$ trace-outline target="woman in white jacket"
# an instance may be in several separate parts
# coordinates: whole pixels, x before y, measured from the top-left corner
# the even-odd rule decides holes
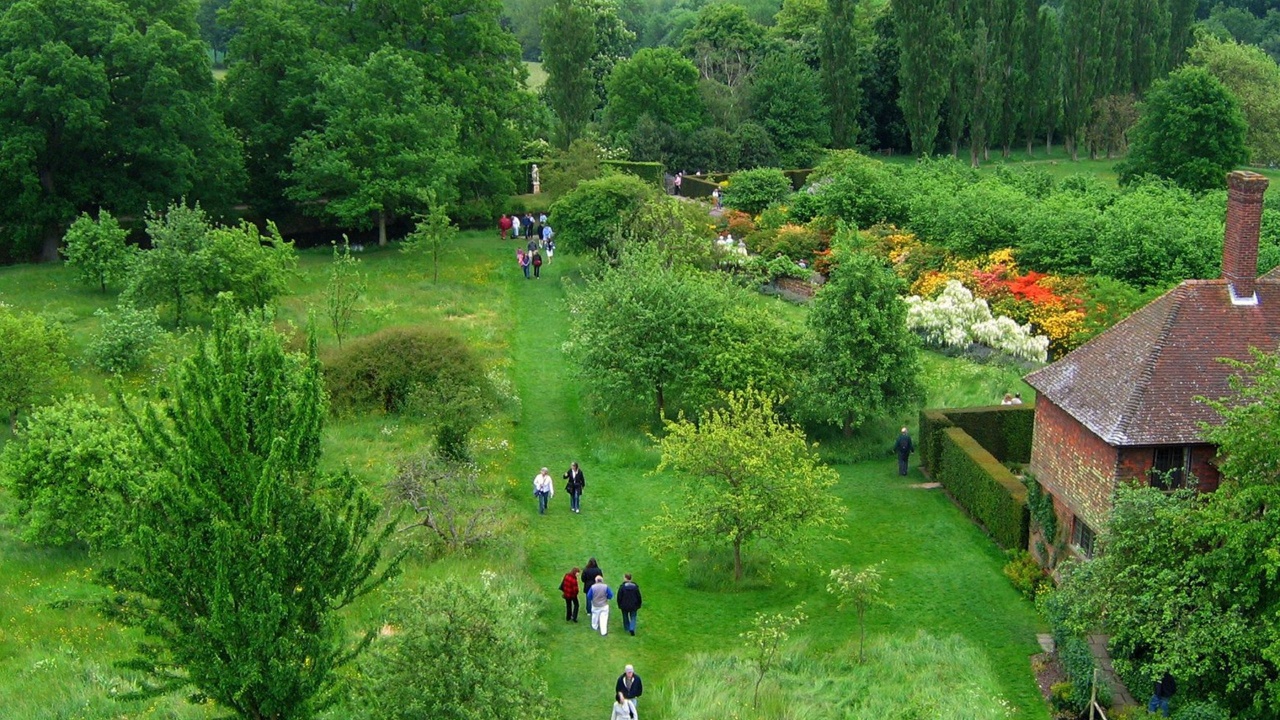
[[[626,698],[622,692],[617,692],[613,707],[611,720],[637,720],[636,706],[633,701]]]

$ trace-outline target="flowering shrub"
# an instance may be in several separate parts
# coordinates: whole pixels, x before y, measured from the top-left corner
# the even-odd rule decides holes
[[[974,343],[986,346],[1023,360],[1045,362],[1050,341],[1047,336],[1034,334],[1030,324],[1021,325],[1007,316],[994,316],[986,300],[974,297],[973,293],[957,280],[949,280],[936,299],[930,301],[915,294],[907,299],[908,309],[907,324],[910,329],[921,334],[927,343],[937,346],[952,348],[964,348]]]
[[[724,214],[722,218],[723,225],[733,237],[741,239],[756,231],[756,225],[751,216],[747,213],[735,210],[727,210]]]
[[[808,263],[812,263],[817,253],[829,248],[829,241],[816,231],[802,225],[786,224],[774,230],[761,229],[746,238],[747,245],[752,251],[764,256],[771,257],[779,255],[795,260],[803,259]]]

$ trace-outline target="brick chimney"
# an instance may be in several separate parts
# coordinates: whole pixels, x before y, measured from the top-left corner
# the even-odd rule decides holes
[[[1227,174],[1228,188],[1228,202],[1224,243],[1222,276],[1228,283],[1233,305],[1256,305],[1258,301],[1255,290],[1260,229],[1264,193],[1268,185],[1268,180],[1265,176],[1249,171],[1234,171]]]

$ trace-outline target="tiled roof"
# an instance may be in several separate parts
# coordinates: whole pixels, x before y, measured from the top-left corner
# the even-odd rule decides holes
[[[1280,274],[1272,272],[1257,281],[1258,305],[1232,305],[1226,280],[1188,280],[1061,359],[1026,376],[1027,383],[1113,446],[1202,443],[1201,422],[1218,423],[1218,414],[1195,397],[1219,398],[1229,395],[1228,379],[1235,371],[1218,358],[1249,359],[1250,346],[1273,353],[1280,347]]]

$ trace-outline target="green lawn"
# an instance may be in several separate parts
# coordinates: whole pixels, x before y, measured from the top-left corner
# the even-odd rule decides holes
[[[522,61],[528,71],[529,75],[526,84],[526,89],[532,92],[537,92],[545,85],[547,78],[547,74],[541,62],[529,61]]]
[[[566,282],[574,282],[576,261],[562,257],[544,268],[543,279],[525,281],[513,261],[513,244],[497,242],[490,233],[463,233],[458,252],[445,259],[440,284],[432,284],[427,266],[392,250],[370,249],[361,256],[370,275],[369,307],[357,327],[361,334],[392,324],[443,323],[459,329],[493,366],[509,374],[522,400],[520,417],[499,419],[480,429],[478,441],[484,471],[506,482],[510,532],[489,551],[432,563],[414,554],[397,586],[410,587],[440,575],[473,575],[486,567],[521,578],[546,601],[535,631],[546,643],[546,679],[566,718],[602,716],[615,679],[626,662],[634,663],[646,682],[645,718],[684,717],[690,683],[744,692],[724,678],[693,674],[740,648],[739,637],[757,611],[783,611],[804,600],[810,620],[796,632],[789,656],[794,670],[807,662],[847,660],[857,628],[852,613],[838,612],[824,589],[829,568],[883,562],[891,608],[871,611],[869,643],[880,651],[923,632],[953,654],[976,663],[977,693],[1006,700],[1018,718],[1047,719],[1028,666],[1040,620],[1002,576],[1003,555],[940,491],[910,487],[923,477],[899,478],[888,455],[839,467],[839,493],[849,509],[847,530],[816,547],[803,567],[776,568],[762,580],[763,564],[738,588],[727,588],[722,572],[706,561],[684,564],[649,553],[642,528],[674,490],[672,477],[651,474],[657,458],[647,439],[638,432],[604,426],[586,412],[562,350],[569,324],[563,301]],[[101,592],[86,581],[91,569],[110,559],[33,549],[16,540],[12,526],[0,525],[0,704],[6,716],[29,718],[205,718],[215,713],[176,697],[124,704],[109,698],[129,677],[113,665],[137,639],[98,618],[90,602]],[[625,635],[616,609],[608,638],[592,634],[584,611],[579,625],[565,624],[556,587],[565,571],[595,555],[615,588],[623,572],[633,572],[646,597],[636,638]],[[373,488],[392,474],[394,459],[424,444],[422,428],[399,418],[373,416],[332,422],[326,434],[326,463],[351,467]],[[97,326],[92,309],[115,300],[74,287],[66,270],[52,267],[0,268],[0,301],[36,311],[49,309],[65,317],[80,348]],[[931,403],[986,403],[1017,386],[1017,371],[928,355],[925,363]],[[531,492],[531,477],[545,464],[558,477],[572,460],[580,461],[588,480],[581,515],[569,514],[567,497],[558,493],[547,516],[538,516]],[[302,252],[297,292],[282,304],[281,321],[304,326],[309,308],[320,304],[329,255],[324,249]],[[351,610],[352,625],[379,623],[381,613],[376,596]],[[888,436],[867,438],[868,447],[888,447],[892,431]],[[102,380],[86,370],[88,387],[102,388]],[[941,677],[937,683],[966,683],[970,677]],[[749,698],[731,697],[733,706],[749,708]],[[902,693],[915,679],[895,676]],[[348,717],[340,708],[329,717]]]

